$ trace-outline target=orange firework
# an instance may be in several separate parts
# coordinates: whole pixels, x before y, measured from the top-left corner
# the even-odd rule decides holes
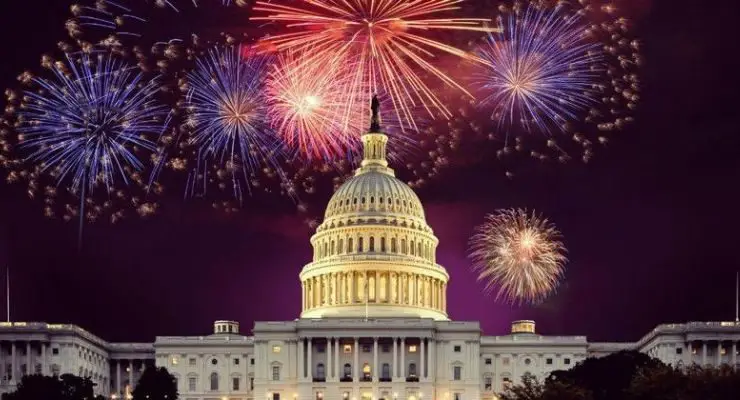
[[[304,0],[297,6],[284,5],[285,1],[258,1],[253,10],[269,14],[252,19],[284,23],[289,31],[266,39],[262,44],[280,51],[288,49],[309,51],[311,55],[300,60],[300,64],[314,64],[330,70],[352,65],[351,75],[346,81],[342,90],[346,97],[343,120],[347,120],[355,102],[367,98],[367,92],[384,94],[392,99],[394,111],[402,129],[410,128],[418,130],[414,120],[414,110],[420,105],[432,116],[437,112],[448,118],[452,114],[421,77],[420,72],[432,75],[448,86],[455,88],[471,97],[470,93],[452,78],[429,61],[439,52],[476,60],[475,56],[429,37],[429,32],[454,30],[461,31],[490,32],[494,30],[483,25],[488,19],[458,18],[442,17],[443,14],[457,10],[462,0]]]
[[[343,86],[337,81],[345,74],[337,74],[317,64],[300,63],[295,62],[305,55],[289,51],[280,55],[270,71],[267,82],[268,114],[271,125],[287,146],[298,151],[307,159],[332,159],[344,157],[356,144],[360,129],[351,119],[346,125],[341,122],[341,113],[344,103],[344,97],[341,90]]]

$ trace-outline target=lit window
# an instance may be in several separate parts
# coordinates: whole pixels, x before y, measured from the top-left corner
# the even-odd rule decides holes
[[[453,369],[453,380],[457,381],[461,380],[461,376],[462,368],[461,366],[454,366]]]
[[[280,367],[278,366],[273,366],[272,369],[272,380],[275,381],[279,381],[280,379]]]
[[[274,345],[272,348],[273,353],[280,353],[281,351],[281,346],[278,345]]]
[[[409,348],[409,352],[411,353],[415,353],[417,350],[417,346],[415,345],[410,345]]]
[[[344,354],[345,353],[351,353],[352,351],[352,345],[348,344],[345,344],[343,347]]]
[[[726,353],[726,349],[723,347],[720,348],[720,353],[721,355],[725,355]]]
[[[179,360],[178,359],[177,357],[172,357],[171,360],[171,364],[174,366],[178,365]]]

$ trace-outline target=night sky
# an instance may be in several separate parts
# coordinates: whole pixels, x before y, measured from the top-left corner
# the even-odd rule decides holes
[[[736,13],[720,1],[672,0],[634,0],[646,63],[642,78],[644,88],[635,126],[614,136],[608,148],[599,150],[590,164],[536,165],[512,181],[485,165],[447,171],[442,178],[419,191],[430,223],[440,240],[437,259],[450,273],[448,312],[453,320],[480,320],[485,334],[506,334],[511,319],[535,319],[542,334],[587,335],[593,341],[635,341],[659,323],[734,319],[734,272],[740,268],[737,231],[740,224],[740,139],[737,28]],[[255,320],[292,320],[300,314],[299,270],[311,260],[310,229],[291,208],[253,206],[236,215],[225,215],[208,208],[169,202],[158,216],[146,221],[131,219],[117,225],[87,225],[83,249],[78,253],[76,225],[43,218],[39,204],[27,200],[22,188],[2,185],[0,189],[0,264],[12,268],[12,320],[75,323],[110,341],[152,341],[156,335],[197,335],[210,333],[213,319],[235,319],[248,331]],[[538,307],[510,307],[482,294],[466,258],[467,239],[486,213],[502,207],[531,207],[547,216],[563,232],[570,255],[565,280],[558,293]],[[5,45],[0,67],[0,83],[10,86],[23,67],[37,67],[40,53],[54,48],[57,41],[66,37],[67,0],[3,1],[0,5],[0,35]]]

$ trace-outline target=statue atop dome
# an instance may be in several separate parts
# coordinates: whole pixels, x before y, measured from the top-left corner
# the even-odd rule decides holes
[[[377,94],[374,94],[371,103],[371,124],[369,132],[380,132],[380,115],[379,113],[380,103],[377,97]]]

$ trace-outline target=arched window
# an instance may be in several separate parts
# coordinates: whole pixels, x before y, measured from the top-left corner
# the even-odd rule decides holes
[[[343,365],[343,374],[345,378],[348,378],[352,376],[351,364],[347,363]]]
[[[344,253],[344,246],[343,239],[339,239],[338,244],[338,254],[340,254]]]
[[[336,250],[335,244],[336,244],[334,240],[331,241],[330,255],[334,255]]]
[[[350,253],[354,251],[353,244],[353,238],[349,238],[348,241],[347,252]]]
[[[406,243],[405,239],[401,239],[401,253],[403,254],[407,254]]]
[[[219,377],[217,373],[213,371],[210,376],[210,390],[213,391],[217,391],[219,387]]]
[[[363,378],[366,380],[371,379],[371,375],[372,371],[370,366],[369,363],[364,363],[362,370],[363,374]]]
[[[421,257],[423,255],[422,250],[422,243],[420,242],[418,242],[417,247],[417,255]]]
[[[396,238],[391,238],[391,251],[392,253],[396,253],[397,251],[397,247]]]
[[[325,379],[325,367],[323,363],[319,363],[316,368],[316,377],[319,379]]]
[[[386,252],[386,239],[385,237],[381,237],[381,252]]]
[[[361,203],[364,204],[366,203],[366,198],[364,197],[361,198]]]
[[[364,238],[362,237],[361,236],[358,240],[358,252],[363,252],[364,250],[363,251]]]
[[[388,363],[384,363],[383,365],[382,363],[382,370],[381,377],[384,379],[390,379],[390,367]]]
[[[323,257],[327,256],[328,252],[328,244],[326,241],[324,244],[324,248],[322,256]]]
[[[375,244],[374,237],[371,236],[369,239],[369,250],[370,252],[374,252],[375,250]]]
[[[414,240],[410,241],[410,253],[411,255],[415,255],[415,250],[414,241],[412,241]]]
[[[373,204],[374,204],[374,196],[371,196],[370,199],[370,203]]]
[[[412,363],[409,364],[408,369],[408,376],[412,377],[416,377],[417,375],[417,373],[416,364],[412,362]]]

